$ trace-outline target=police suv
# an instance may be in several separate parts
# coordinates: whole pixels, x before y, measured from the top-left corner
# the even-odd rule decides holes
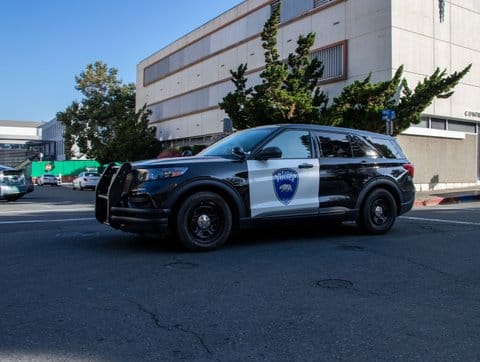
[[[191,250],[208,250],[218,248],[227,241],[233,229],[255,221],[319,217],[332,217],[339,221],[355,221],[366,233],[379,234],[387,232],[393,225],[397,216],[409,211],[413,207],[415,192],[413,181],[414,167],[406,158],[395,139],[389,136],[350,129],[314,125],[290,124],[258,127],[237,132],[215,143],[195,156],[124,163],[119,167],[112,164],[103,173],[96,190],[96,217],[98,221],[120,230],[142,234],[165,234],[173,232],[184,247]]]

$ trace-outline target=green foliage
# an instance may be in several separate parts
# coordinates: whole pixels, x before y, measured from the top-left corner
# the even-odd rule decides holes
[[[206,145],[193,145],[192,148],[192,154],[195,155],[197,154],[207,147]]]
[[[345,87],[340,95],[334,99],[332,105],[322,113],[322,123],[329,125],[375,131],[382,129],[385,122],[381,120],[381,111],[385,109],[391,109],[395,108],[395,102],[394,97],[398,89],[403,71],[403,67],[400,67],[390,81],[379,82],[371,84],[371,74],[362,81],[356,81]]]
[[[134,84],[123,85],[117,78],[117,70],[113,68],[108,68],[106,64],[98,61],[93,64],[89,64],[84,72],[75,77],[76,83],[76,89],[80,91],[84,97],[80,103],[74,102],[62,112],[57,113],[57,118],[65,127],[65,151],[68,159],[72,157],[71,151],[72,145],[77,144],[81,152],[103,164],[114,161],[132,161],[156,157],[161,149],[160,142],[155,138],[155,127],[148,127],[148,118],[149,112],[144,105],[139,111],[135,111],[135,88]]]
[[[320,111],[326,104],[327,99],[324,93],[318,88],[318,82],[323,72],[322,64],[317,60],[310,60],[309,51],[315,40],[315,36],[312,32],[306,36],[299,36],[295,53],[290,55],[287,62],[281,62],[276,46],[280,9],[279,7],[273,11],[262,32],[262,45],[264,49],[265,68],[260,75],[262,82],[254,87],[247,88],[247,64],[241,64],[236,71],[231,70],[232,80],[235,86],[235,90],[227,94],[223,99],[219,106],[231,117],[234,128],[243,129],[266,124],[281,123],[310,123],[319,121]]]
[[[424,82],[419,82],[413,91],[408,86],[406,80],[402,81],[403,93],[396,107],[398,121],[395,124],[395,135],[408,128],[412,124],[418,124],[421,119],[421,113],[432,103],[434,98],[448,98],[454,93],[452,90],[469,71],[471,68],[471,64],[459,72],[455,72],[447,76],[446,70],[441,71],[438,67],[433,74],[422,81]]]
[[[437,68],[433,74],[417,84],[413,92],[409,87],[406,79],[402,80],[403,66],[398,69],[391,80],[372,84],[370,80],[370,75],[362,81],[356,81],[350,85],[345,87],[340,95],[334,99],[332,105],[322,113],[321,123],[329,125],[361,129],[381,133],[385,133],[385,122],[381,120],[381,110],[390,109],[396,111],[397,118],[394,123],[394,135],[398,134],[413,124],[418,124],[421,119],[421,113],[433,102],[434,98],[447,98],[454,94],[452,90],[470,69],[471,64],[461,71],[447,76],[446,70],[441,71]]]

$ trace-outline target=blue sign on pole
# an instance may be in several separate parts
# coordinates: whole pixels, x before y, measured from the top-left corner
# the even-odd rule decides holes
[[[382,110],[382,120],[387,121],[391,121],[395,119],[396,119],[396,113],[394,110],[384,109],[386,110]]]

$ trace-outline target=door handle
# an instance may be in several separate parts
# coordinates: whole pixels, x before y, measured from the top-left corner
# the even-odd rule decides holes
[[[305,163],[303,163],[298,166],[301,169],[313,168],[313,164]]]

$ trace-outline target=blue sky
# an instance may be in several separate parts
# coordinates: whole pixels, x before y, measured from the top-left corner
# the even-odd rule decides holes
[[[179,1],[151,0],[0,0],[0,120],[50,121],[58,111],[62,111],[75,100],[81,100],[81,96],[75,89],[74,77],[83,71],[87,64],[100,60],[119,70],[119,78],[125,83],[135,82],[137,63],[175,40],[241,2],[241,0],[185,0]]]

